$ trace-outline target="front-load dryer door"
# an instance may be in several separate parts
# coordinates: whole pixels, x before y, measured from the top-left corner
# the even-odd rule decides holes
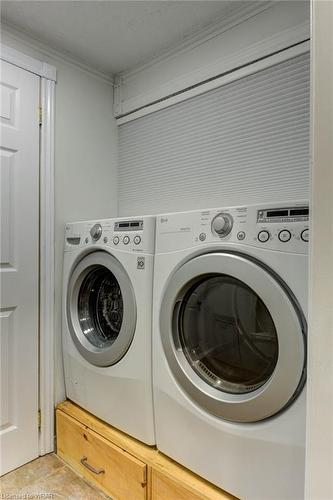
[[[97,251],[88,255],[78,262],[71,275],[68,286],[67,295],[67,318],[70,334],[78,350],[87,361],[96,366],[110,366],[118,362],[126,353],[132,341],[136,325],[136,303],[133,289],[129,277],[121,263],[115,257],[105,252]]]
[[[160,314],[161,341],[170,367],[178,383],[191,399],[207,411],[222,418],[237,422],[253,422],[265,419],[281,411],[297,397],[305,382],[306,342],[306,321],[293,294],[277,275],[261,263],[244,255],[225,252],[219,252],[198,256],[187,262],[170,277],[161,305]]]

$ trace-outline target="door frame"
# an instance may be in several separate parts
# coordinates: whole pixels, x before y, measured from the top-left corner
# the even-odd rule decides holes
[[[54,116],[56,72],[56,67],[31,57],[1,43],[1,59],[40,77],[40,108],[39,112],[40,128],[39,151],[40,188],[39,211],[39,343],[39,412],[40,410],[39,456],[54,451],[54,339],[55,335],[54,320],[54,280],[55,270],[54,241],[54,219],[55,213],[54,206]]]
[[[333,283],[333,243],[332,239],[333,217],[332,197],[333,193],[333,171],[332,167],[333,147],[332,137],[333,127],[333,96],[332,92],[333,80],[333,45],[327,42],[330,39],[333,27],[333,3],[322,0],[311,0],[311,133],[310,140],[311,162],[311,200],[310,204],[312,217],[310,229],[310,248],[309,323],[307,405],[307,420],[305,478],[305,500],[333,498],[332,470],[333,466],[333,406],[331,394],[333,385],[333,314],[332,305]]]

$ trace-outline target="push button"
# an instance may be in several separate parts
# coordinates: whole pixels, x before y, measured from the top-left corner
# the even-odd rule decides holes
[[[113,243],[116,245],[120,244],[119,243],[119,237],[117,236],[116,235],[113,239]]]
[[[268,241],[270,237],[270,233],[266,230],[263,230],[259,232],[257,237],[259,241],[263,243]]]
[[[241,241],[245,239],[246,235],[247,234],[243,231],[239,231],[237,234],[238,241],[239,240]]]
[[[206,233],[200,233],[199,238],[200,241],[205,241],[206,239]]]
[[[124,236],[123,241],[123,242],[125,245],[129,244],[130,240],[129,236]]]
[[[138,243],[139,245],[141,241],[141,237],[138,235],[137,234],[134,238],[134,244],[138,245]]]
[[[281,230],[278,235],[279,240],[282,242],[287,242],[291,239],[291,235],[290,231],[286,230]]]
[[[309,241],[309,229],[306,229],[301,232],[301,237],[302,241],[307,242]]]

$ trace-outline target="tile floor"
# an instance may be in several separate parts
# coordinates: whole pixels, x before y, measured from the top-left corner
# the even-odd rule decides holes
[[[100,500],[108,498],[102,493],[95,489],[87,483],[54,454],[50,454],[39,458],[3,476],[0,480],[0,499],[33,499],[39,498],[55,500],[57,499],[76,500]]]

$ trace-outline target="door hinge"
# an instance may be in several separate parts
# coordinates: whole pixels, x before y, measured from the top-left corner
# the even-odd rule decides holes
[[[38,410],[38,414],[37,418],[38,422],[38,428],[40,431],[41,427],[41,410]]]
[[[43,112],[42,107],[39,107],[39,111],[38,109],[39,115],[39,125],[42,125]]]

